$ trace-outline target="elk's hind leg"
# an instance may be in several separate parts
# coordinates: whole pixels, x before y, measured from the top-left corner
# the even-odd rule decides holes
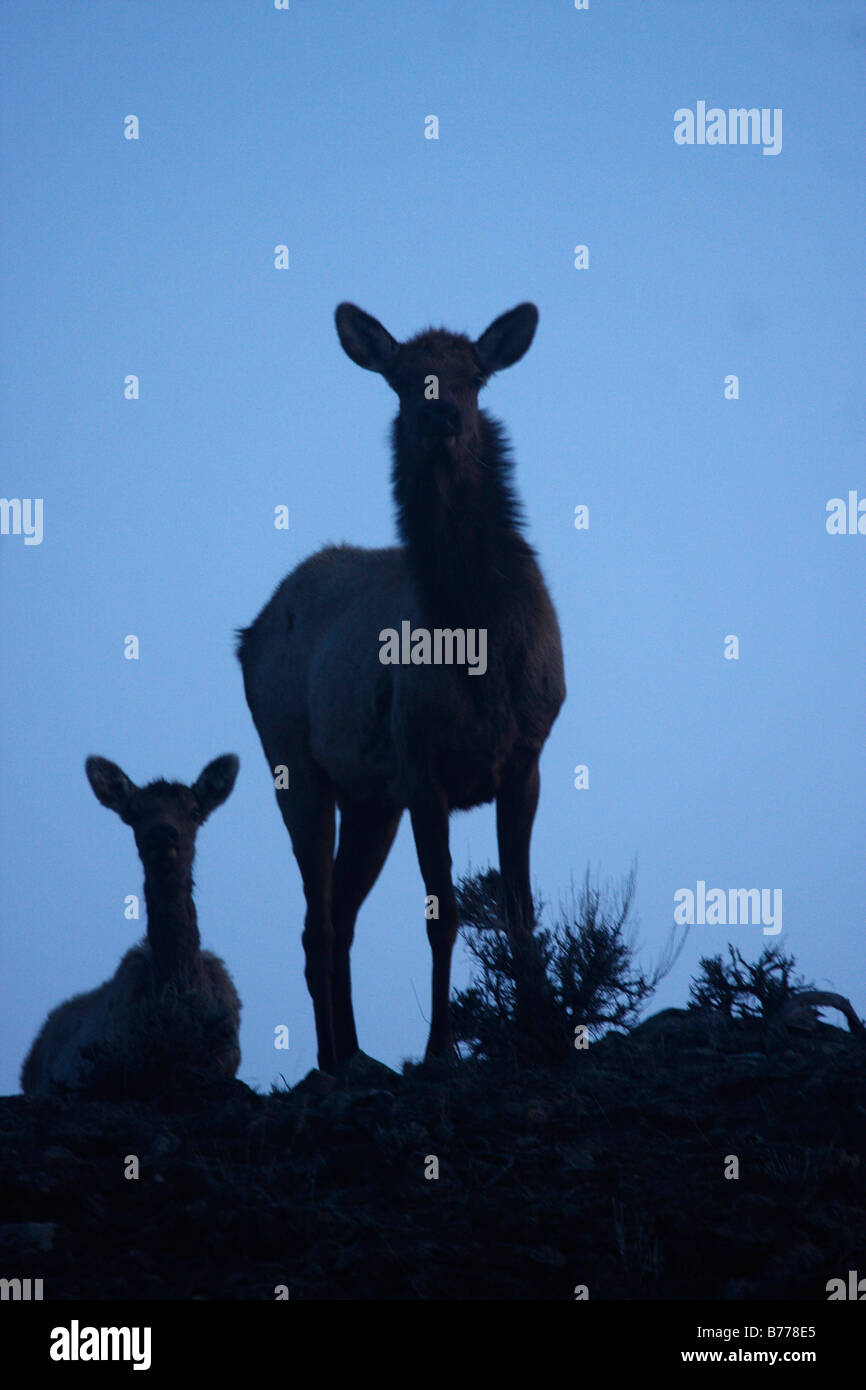
[[[305,954],[305,978],[313,1002],[317,1039],[319,1069],[334,1072],[337,1058],[334,1031],[332,992],[332,969],[334,934],[332,918],[333,858],[335,832],[335,799],[330,785],[315,765],[286,759],[285,764],[289,768],[290,786],[276,792],[281,813],[292,840],[293,850],[301,872],[307,908],[302,942]]]
[[[449,809],[444,789],[431,779],[416,788],[410,801],[410,809],[417,854],[427,895],[436,901],[437,917],[427,921],[427,931],[432,953],[432,1019],[426,1054],[427,1058],[452,1057],[454,1053],[449,1011],[451,957],[458,930],[458,914],[456,897],[451,876],[451,857],[449,847]]]
[[[336,1055],[338,1061],[346,1060],[359,1051],[351,996],[350,953],[358,911],[377,879],[393,842],[402,812],[367,803],[343,802],[340,807],[339,846],[334,868],[332,913],[334,932],[331,984]]]

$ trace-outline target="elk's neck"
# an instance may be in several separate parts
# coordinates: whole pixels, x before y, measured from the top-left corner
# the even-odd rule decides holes
[[[193,884],[192,875],[168,879],[145,873],[145,897],[147,912],[147,936],[154,962],[159,985],[174,981],[181,984],[191,984],[198,966],[200,946],[200,937],[193,897]]]
[[[511,482],[511,463],[503,431],[497,422],[480,412],[479,437],[463,455],[450,453],[443,443],[441,451],[417,460],[408,455],[400,436],[399,420],[395,422],[393,437],[394,464],[392,478],[400,537],[406,549],[409,569],[425,614],[434,626],[477,626],[495,622],[498,615],[519,601],[524,588],[524,574],[532,552],[520,533],[520,506]]]

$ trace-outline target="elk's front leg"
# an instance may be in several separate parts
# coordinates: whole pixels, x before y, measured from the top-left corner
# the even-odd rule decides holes
[[[434,899],[438,917],[427,920],[427,932],[432,952],[432,1021],[426,1053],[427,1058],[453,1055],[454,1049],[449,1018],[450,964],[458,923],[457,903],[451,876],[451,858],[449,848],[449,809],[444,790],[433,782],[420,786],[410,801],[410,812],[418,859],[427,895]]]
[[[530,878],[530,839],[539,793],[538,754],[527,754],[507,768],[497,799],[497,831],[507,928],[509,933],[515,976],[516,998],[516,1024],[526,1039],[543,1038],[546,1018],[550,1017],[552,987],[547,977],[543,958],[534,935],[535,917]]]
[[[512,761],[506,770],[497,796],[497,837],[507,925],[513,940],[534,930],[535,920],[530,878],[530,840],[539,794],[540,781],[537,754],[527,753]]]

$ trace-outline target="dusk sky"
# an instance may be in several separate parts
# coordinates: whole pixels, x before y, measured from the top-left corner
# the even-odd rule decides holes
[[[393,544],[388,437],[396,402],[386,384],[343,354],[333,323],[337,302],[353,300],[402,340],[432,323],[477,337],[495,317],[526,299],[538,304],[540,323],[528,355],[490,384],[481,401],[509,433],[528,529],[560,618],[568,696],[544,751],[532,881],[553,908],[586,873],[617,884],[637,858],[638,960],[649,970],[668,940],[680,891],[760,889],[780,908],[782,931],[766,934],[761,923],[696,925],[650,1009],[684,1004],[700,957],[736,945],[750,961],[771,943],[794,955],[802,974],[866,1012],[864,924],[856,904],[864,869],[864,563],[866,559],[863,83],[866,25],[862,4],[793,0],[647,3],[558,0],[296,0],[278,10],[272,0],[131,0],[70,5],[14,0],[3,7],[2,111],[4,323],[2,347],[2,608],[0,844],[3,859],[1,1089],[14,1092],[24,1055],[50,1007],[107,979],[145,926],[124,917],[124,899],[143,887],[132,831],[97,803],[83,772],[89,753],[113,759],[140,785],[158,776],[190,782],[220,753],[240,756],[236,789],[198,835],[196,897],[203,943],[225,959],[243,1000],[241,1079],[260,1088],[297,1081],[317,1062],[313,1010],[303,977],[301,882],[234,658],[234,630],[251,622],[285,573],[326,543]],[[430,963],[421,879],[407,815],[377,885],[360,912],[352,961],[360,1047],[391,1066],[423,1053],[430,1014]],[[497,861],[491,806],[451,817],[454,876]],[[767,113],[754,143],[736,141],[738,108]],[[466,985],[470,960],[458,945],[453,983]],[[289,1051],[274,1050],[274,1028],[288,1025]],[[289,508],[289,529],[274,528],[277,506]]]

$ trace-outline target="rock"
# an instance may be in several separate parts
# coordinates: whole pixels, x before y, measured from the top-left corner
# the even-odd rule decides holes
[[[384,1064],[359,1050],[350,1060],[339,1068],[340,1087],[389,1088],[401,1081],[399,1074]]]
[[[325,1096],[331,1093],[336,1086],[336,1078],[326,1073],[314,1068],[291,1090],[291,1096],[307,1096],[314,1098]]]
[[[33,1255],[53,1249],[57,1224],[53,1222],[36,1223],[31,1222],[0,1225],[0,1254],[5,1258],[14,1258]]]

